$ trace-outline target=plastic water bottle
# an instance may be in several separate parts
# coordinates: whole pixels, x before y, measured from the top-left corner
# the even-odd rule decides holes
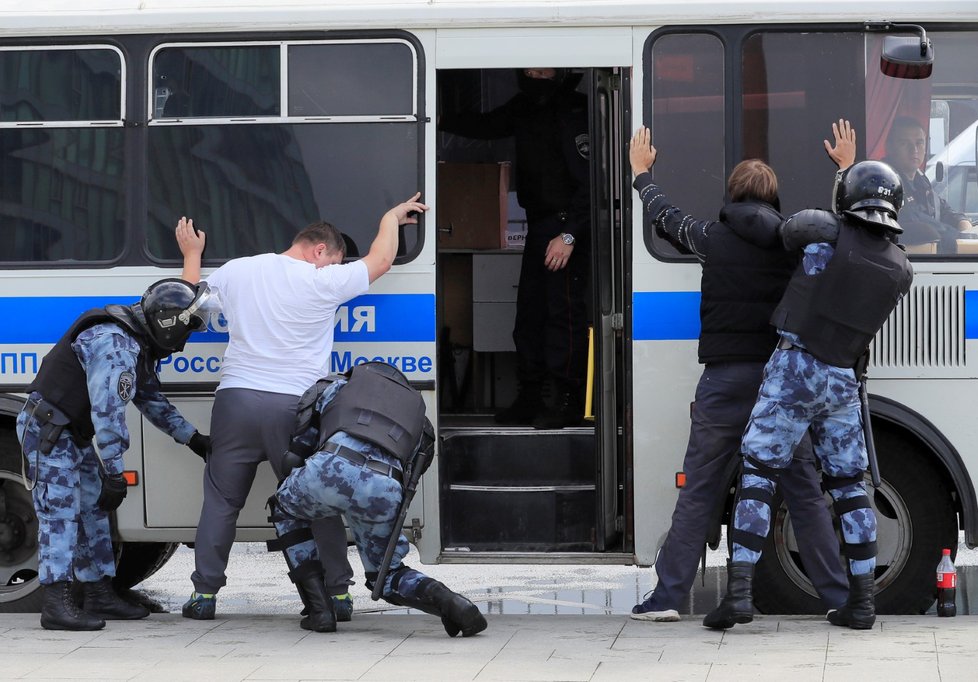
[[[955,599],[956,595],[956,570],[951,560],[951,549],[943,549],[943,556],[937,568],[937,586],[938,590],[937,605],[937,614],[941,617],[952,617],[956,615]]]

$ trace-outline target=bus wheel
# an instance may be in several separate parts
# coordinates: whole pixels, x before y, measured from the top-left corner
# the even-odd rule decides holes
[[[35,612],[40,610],[42,595],[38,578],[38,559],[37,554],[38,522],[35,513],[31,494],[25,487],[22,480],[20,447],[13,430],[9,428],[0,429],[0,613],[25,612]]]
[[[922,614],[933,604],[935,597],[934,571],[944,546],[956,552],[958,533],[956,514],[946,485],[919,445],[887,430],[874,430],[883,485],[874,491],[866,476],[866,484],[878,522],[878,548],[876,578],[876,610],[882,614]],[[756,573],[755,605],[763,613],[823,613],[828,609],[820,601],[802,566],[788,513],[782,501],[778,507],[771,533]]]
[[[179,547],[179,543],[127,542],[119,545],[117,557],[117,569],[113,584],[119,591],[133,587],[154,574],[168,561]]]

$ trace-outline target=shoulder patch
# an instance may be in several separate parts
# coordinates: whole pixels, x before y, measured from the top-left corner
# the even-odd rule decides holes
[[[126,371],[120,374],[117,388],[118,396],[125,402],[129,402],[134,397],[136,384],[134,375],[132,372]]]

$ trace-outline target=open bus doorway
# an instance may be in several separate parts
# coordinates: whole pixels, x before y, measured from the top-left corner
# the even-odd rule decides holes
[[[622,122],[626,109],[620,72],[610,69],[560,69],[560,75],[583,103],[587,134],[569,140],[584,158],[585,206],[592,227],[575,246],[588,273],[582,300],[586,363],[581,394],[583,420],[562,428],[535,428],[529,418],[518,424],[500,424],[494,416],[518,399],[522,377],[513,336],[522,263],[528,232],[526,190],[516,191],[522,168],[546,160],[517,153],[514,138],[497,133],[477,136],[440,131],[437,140],[437,235],[438,395],[440,454],[442,560],[487,555],[624,553],[630,551],[629,499],[623,485],[625,466],[622,438],[623,335],[621,330],[623,291],[622,197],[629,187],[622,173]],[[522,69],[439,70],[437,77],[439,123],[456,120],[463,114],[486,113],[508,103],[518,92]],[[550,406],[559,403],[561,386],[553,379],[544,385],[544,398]]]

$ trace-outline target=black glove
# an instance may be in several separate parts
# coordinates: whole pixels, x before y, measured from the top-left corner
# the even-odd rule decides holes
[[[211,450],[211,441],[209,436],[200,434],[199,432],[195,432],[190,439],[187,445],[193,452],[206,462]]]
[[[98,508],[104,511],[114,511],[119,507],[127,495],[128,487],[122,474],[110,474],[100,471],[101,485],[101,492],[97,501]]]

